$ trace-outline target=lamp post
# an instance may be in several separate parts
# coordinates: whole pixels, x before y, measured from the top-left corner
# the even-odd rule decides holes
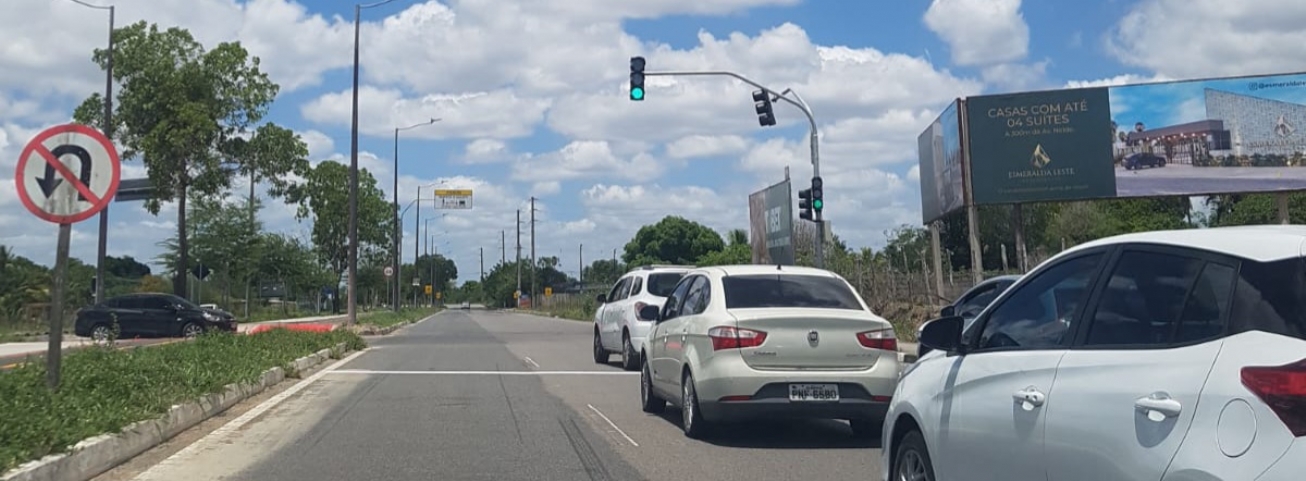
[[[393,185],[392,194],[393,198],[394,220],[393,277],[393,294],[392,299],[394,312],[398,312],[400,308],[400,290],[401,284],[400,277],[401,261],[401,233],[402,227],[398,195],[399,161],[399,132],[433,124],[443,119],[437,118],[432,118],[428,121],[405,127],[396,127],[394,131],[394,150]]]
[[[100,10],[107,10],[109,14],[109,32],[106,65],[106,72],[103,123],[102,129],[105,136],[112,140],[113,131],[112,120],[112,91],[113,81],[114,49],[113,33],[115,26],[115,6],[111,5],[105,6],[97,5],[78,0],[70,0],[85,7]],[[100,211],[98,218],[99,229],[97,245],[97,255],[94,299],[97,304],[104,301],[105,283],[105,270],[107,246],[108,224],[108,205]]]
[[[348,228],[348,263],[347,326],[354,326],[357,320],[356,297],[358,250],[358,185],[359,179],[358,150],[359,57],[360,51],[361,11],[393,2],[395,0],[383,0],[372,3],[355,5],[352,87],[351,150],[350,154]]]

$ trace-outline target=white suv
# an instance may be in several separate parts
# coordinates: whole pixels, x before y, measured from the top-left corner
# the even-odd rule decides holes
[[[640,365],[638,353],[642,352],[648,331],[653,323],[638,318],[638,313],[646,306],[661,306],[683,276],[692,266],[649,265],[634,269],[621,277],[607,294],[600,294],[597,299],[600,304],[595,313],[593,351],[595,363],[609,363],[611,353],[618,352],[622,354],[622,365],[625,370],[636,371]]]

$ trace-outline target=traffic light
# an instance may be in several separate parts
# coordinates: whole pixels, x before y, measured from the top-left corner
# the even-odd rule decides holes
[[[755,110],[758,116],[759,124],[764,127],[777,125],[773,109],[773,105],[770,97],[770,93],[764,90],[757,90],[752,93],[755,104]]]
[[[643,57],[632,57],[630,61],[630,99],[633,101],[643,101],[645,96],[644,76],[645,60]]]
[[[820,213],[823,209],[823,181],[821,177],[816,176],[811,179],[810,197],[811,201],[811,207],[815,212],[818,220],[820,217]]]
[[[813,191],[809,188],[800,190],[798,194],[799,200],[798,206],[800,210],[799,215],[800,219],[812,221],[814,220],[812,208]]]

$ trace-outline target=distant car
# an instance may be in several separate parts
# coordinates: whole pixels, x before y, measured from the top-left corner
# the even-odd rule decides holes
[[[1135,170],[1147,167],[1165,167],[1167,162],[1165,157],[1149,153],[1133,153],[1124,157],[1122,164],[1126,170]]]
[[[964,329],[971,326],[975,317],[1010,286],[1020,279],[1021,275],[1002,275],[987,279],[974,286],[962,294],[951,304],[942,308],[939,314],[940,318],[955,316],[962,316],[965,320]],[[931,350],[923,345],[918,345],[918,358],[927,354]],[[918,340],[923,329],[931,320],[921,324],[916,331]]]
[[[613,286],[608,294],[600,294],[597,299],[600,304],[595,313],[594,342],[593,353],[595,362],[601,364],[609,362],[611,353],[617,352],[622,354],[622,367],[632,372],[640,367],[638,353],[643,351],[647,334],[653,322],[639,319],[638,313],[645,306],[661,307],[683,275],[693,266],[650,265],[634,269],[622,276]]]
[[[855,437],[878,437],[901,371],[894,328],[887,320],[871,312],[846,279],[826,270],[793,266],[737,265],[699,268],[685,274],[661,308],[649,304],[641,309],[640,317],[654,321],[642,360],[641,401],[644,413],[660,413],[668,402],[681,408],[681,427],[687,437],[700,438],[716,423],[748,419],[798,418],[848,420]]]
[[[461,304],[461,309],[470,309],[471,305],[469,301],[463,301]]]
[[[74,333],[79,336],[91,338],[98,341],[108,340],[113,334],[113,324],[116,319],[120,337],[193,337],[208,331],[222,331],[235,332],[238,326],[233,315],[220,310],[203,308],[181,297],[169,294],[133,294],[111,298],[99,304],[79,310],[74,321]]]

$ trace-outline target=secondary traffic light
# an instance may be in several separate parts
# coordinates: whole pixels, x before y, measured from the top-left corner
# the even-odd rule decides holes
[[[804,220],[814,220],[812,208],[813,193],[812,189],[801,189],[798,194],[799,199],[798,206],[800,210],[799,217]]]
[[[758,116],[759,124],[764,127],[777,125],[773,109],[773,105],[770,97],[770,93],[764,90],[757,90],[752,93],[755,104],[755,110]]]
[[[823,181],[821,177],[817,176],[812,178],[810,191],[811,201],[811,207],[817,214],[818,220],[823,207]]]
[[[632,57],[630,61],[630,88],[629,93],[631,101],[640,101],[644,100],[645,94],[644,78],[645,60],[643,57]]]

